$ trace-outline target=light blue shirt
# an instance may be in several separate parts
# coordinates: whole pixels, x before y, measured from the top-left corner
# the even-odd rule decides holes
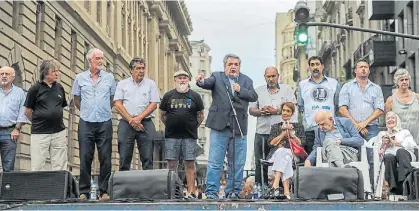
[[[119,81],[117,86],[116,91],[114,98],[114,101],[118,100],[122,100],[124,107],[131,116],[136,116],[140,114],[145,111],[148,106],[153,102],[160,103],[160,99],[158,90],[156,84],[153,80],[146,78],[143,79],[139,84],[135,82],[131,76],[129,78]],[[154,117],[154,112],[152,112],[147,118]],[[123,118],[119,114],[119,119]]]
[[[21,123],[27,123],[27,119],[24,113],[24,107],[25,95],[24,91],[20,88],[12,84],[11,88],[6,94],[1,87],[0,90],[0,127],[8,127],[20,122]]]
[[[340,92],[339,102],[339,106],[346,106],[350,114],[357,122],[361,122],[365,120],[374,113],[375,110],[378,109],[384,111],[384,99],[381,87],[379,85],[375,84],[369,80],[366,87],[364,93],[360,88],[359,84],[357,82],[355,78],[354,80],[347,83],[343,86]],[[377,119],[369,123],[369,125],[379,125],[378,119]]]
[[[112,74],[104,71],[100,71],[98,80],[95,85],[92,79],[92,75],[89,70],[83,72],[76,75],[72,89],[72,95],[79,96],[81,97],[80,113],[80,117],[85,121],[90,122],[104,122],[110,120],[112,115],[110,102],[111,96],[115,96],[116,86],[115,80]]]
[[[336,125],[334,125],[335,129],[336,130],[332,131],[326,132],[324,141],[328,139],[333,140],[342,140],[343,138],[343,137],[338,129]]]

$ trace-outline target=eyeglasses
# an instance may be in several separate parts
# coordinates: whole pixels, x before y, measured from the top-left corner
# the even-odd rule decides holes
[[[0,73],[0,76],[11,76],[13,74],[9,73]]]

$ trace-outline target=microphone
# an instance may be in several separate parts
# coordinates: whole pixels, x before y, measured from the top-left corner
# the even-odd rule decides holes
[[[233,79],[235,83],[238,83],[238,74],[235,73]]]

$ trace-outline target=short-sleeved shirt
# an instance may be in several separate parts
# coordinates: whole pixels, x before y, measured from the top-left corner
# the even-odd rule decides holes
[[[162,101],[159,109],[166,112],[165,133],[165,138],[190,138],[197,139],[198,134],[197,133],[198,124],[197,117],[197,112],[202,111],[204,108],[203,102],[199,94],[191,89],[185,93],[179,93],[175,89],[168,92],[163,96]]]
[[[24,91],[20,88],[16,86],[12,85],[9,91],[5,94],[2,88],[0,88],[0,127],[7,127],[12,126],[18,123],[26,123],[27,119],[24,113],[24,109],[25,95]]]
[[[63,86],[57,82],[53,83],[51,87],[44,82],[38,82],[29,89],[28,91],[26,100],[24,104],[25,107],[32,109],[32,117],[31,134],[50,134],[57,133],[65,129],[63,121],[63,108],[67,106],[67,102],[65,92]]]
[[[123,105],[126,110],[130,115],[134,117],[144,112],[149,105],[154,102],[159,103],[160,101],[159,92],[155,82],[151,79],[145,78],[139,83],[135,82],[131,76],[129,78],[119,81],[117,86],[116,91],[114,98],[114,101],[119,100],[123,100]],[[149,116],[144,118],[149,118],[154,117],[154,111]],[[122,119],[121,115],[119,115],[118,119]]]
[[[381,87],[379,85],[375,84],[369,80],[365,89],[364,92],[361,90],[359,85],[355,79],[347,83],[343,86],[340,92],[339,99],[339,106],[347,106],[349,112],[352,117],[358,122],[364,121],[370,117],[375,111],[377,109],[384,111],[384,99]],[[379,120],[377,119],[369,123],[369,125],[379,125]]]
[[[72,95],[81,97],[80,113],[80,117],[85,121],[90,122],[105,122],[111,119],[112,113],[110,101],[111,97],[115,95],[116,83],[113,74],[105,71],[100,71],[98,80],[94,83],[92,79],[91,71],[87,70],[76,75],[72,89]]]
[[[275,93],[271,93],[268,89],[267,85],[259,86],[255,90],[258,95],[258,101],[250,103],[250,107],[253,108],[260,109],[266,106],[271,106],[275,108],[279,109],[281,104],[285,102],[291,102],[296,104],[296,98],[292,89],[290,86],[283,84],[278,84],[277,90]],[[278,123],[282,121],[281,115],[273,115],[261,116],[257,117],[257,124],[256,133],[261,134],[270,134],[271,126]],[[297,113],[296,111],[292,118],[292,122],[297,122]]]

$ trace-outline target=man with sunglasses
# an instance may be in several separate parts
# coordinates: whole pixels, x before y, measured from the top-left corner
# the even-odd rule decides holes
[[[117,86],[114,101],[115,108],[119,114],[118,134],[118,151],[120,155],[120,171],[126,171],[130,170],[131,163],[133,154],[134,142],[136,139],[143,170],[153,169],[153,141],[156,130],[153,122],[154,112],[160,102],[159,92],[155,82],[150,79],[145,77],[146,69],[146,61],[142,58],[133,58],[130,63],[129,66],[131,73],[131,77],[120,81]]]
[[[262,147],[264,147],[265,156],[269,151],[269,147],[267,142],[270,134],[271,126],[280,122],[281,120],[280,111],[281,113],[280,105],[284,102],[291,102],[296,103],[296,98],[292,89],[290,86],[283,84],[279,84],[279,76],[278,70],[274,67],[267,67],[264,76],[267,83],[268,84],[257,87],[255,90],[258,95],[258,101],[250,103],[249,111],[250,115],[257,117],[257,121],[256,132],[254,141],[255,163],[256,168],[255,177],[255,182],[262,183],[261,176],[261,172],[260,159],[264,159]],[[263,176],[265,185],[267,185],[268,179],[266,169]],[[293,119],[297,122],[297,116]]]
[[[334,115],[337,110],[340,90],[340,85],[337,80],[324,75],[324,66],[322,58],[318,56],[313,56],[308,59],[308,63],[311,74],[309,78],[299,82],[298,87],[298,94],[297,94],[299,110],[303,115],[303,124],[305,128],[306,142],[303,146],[308,154],[313,150],[313,148],[315,137],[315,132],[318,126],[315,121],[315,114],[320,110],[328,110]]]

